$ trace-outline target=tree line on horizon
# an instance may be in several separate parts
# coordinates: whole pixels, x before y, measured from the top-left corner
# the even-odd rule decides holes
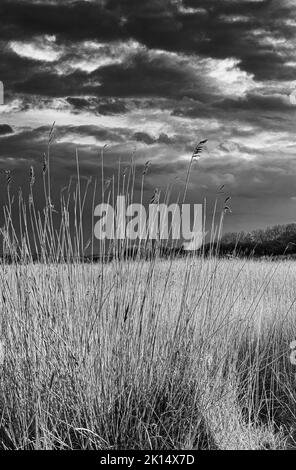
[[[272,226],[265,229],[259,229],[248,232],[232,232],[224,234],[221,239],[219,246],[219,254],[231,254],[239,256],[267,256],[296,255],[296,223],[291,223],[289,224]]]
[[[265,229],[258,229],[248,232],[230,232],[224,234],[219,242],[213,242],[204,244],[200,249],[196,251],[197,254],[236,257],[240,257],[285,256],[296,257],[296,223],[272,226]],[[148,251],[144,246],[140,251],[134,247],[129,248],[122,251],[123,258],[130,259],[136,259],[137,257],[150,259],[152,257],[157,256],[167,258],[185,256],[190,252],[184,250],[183,246],[160,246],[154,247]],[[84,255],[72,258],[73,260],[82,259],[89,261],[111,260],[117,257],[113,251],[104,254]],[[0,252],[0,259],[5,258],[6,262],[13,262],[13,258],[8,254],[5,255]],[[32,261],[36,261],[41,259],[41,254],[36,254],[32,256]]]

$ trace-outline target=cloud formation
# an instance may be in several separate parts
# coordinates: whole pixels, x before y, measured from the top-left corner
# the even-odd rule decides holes
[[[0,106],[1,167],[11,167],[18,173],[26,162],[39,162],[45,147],[49,127],[55,120],[57,139],[55,146],[57,171],[60,179],[67,179],[69,171],[68,162],[77,147],[81,153],[85,171],[89,172],[96,166],[98,149],[105,144],[109,145],[108,164],[112,167],[118,155],[127,160],[136,147],[139,167],[150,158],[154,165],[148,185],[165,186],[169,179],[182,178],[195,143],[204,137],[209,140],[208,149],[200,163],[199,175],[190,184],[189,195],[214,197],[217,184],[224,184],[240,204],[249,222],[254,225],[251,200],[259,200],[266,213],[281,200],[283,204],[295,196],[293,191],[296,107],[289,98],[296,86],[296,54],[295,50],[296,8],[294,2],[286,0],[121,0],[65,1],[2,0],[0,6],[0,44],[1,48],[0,79],[5,84],[5,106]],[[233,210],[232,221],[238,227],[242,222]],[[262,225],[269,222],[262,211]]]

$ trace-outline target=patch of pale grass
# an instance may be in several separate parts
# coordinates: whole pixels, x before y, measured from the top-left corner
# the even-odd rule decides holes
[[[296,271],[292,262],[278,263],[234,260],[191,258],[181,260],[117,261],[103,265],[77,263],[5,265],[0,266],[1,310],[2,314],[1,337],[5,343],[5,355],[0,374],[0,444],[2,448],[66,449],[70,448],[117,449],[184,449],[205,448],[238,449],[282,448],[293,443],[296,401],[292,366],[289,362],[289,344],[295,337],[295,291]]]

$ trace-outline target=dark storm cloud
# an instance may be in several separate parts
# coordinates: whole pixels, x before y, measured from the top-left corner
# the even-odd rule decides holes
[[[71,141],[75,137],[82,138],[93,137],[102,143],[97,147],[81,142],[79,146],[79,157],[80,175],[82,179],[89,176],[100,179],[100,156],[103,145],[108,139],[112,144],[105,149],[105,178],[112,176],[114,172],[114,168],[118,169],[118,157],[121,157],[122,164],[129,165],[133,147],[127,143],[129,139],[136,139],[128,129],[107,130],[93,126],[61,126],[55,130],[55,138],[51,147],[51,175],[54,182],[53,195],[57,200],[61,188],[69,183],[69,178],[76,178],[76,157],[77,145]],[[29,188],[30,174],[30,165],[34,166],[36,181],[35,191],[42,193],[42,178],[43,156],[47,149],[49,127],[42,126],[31,130],[17,130],[13,135],[2,135],[1,140],[1,148],[6,150],[1,152],[0,161],[0,174],[3,174],[3,170],[10,170],[12,174],[11,195],[16,193],[20,185],[26,192]],[[175,170],[175,163],[168,163],[162,171],[162,167],[159,163],[154,166],[153,172],[158,175],[165,174],[173,174]],[[136,174],[142,174],[145,161],[136,158]],[[169,137],[163,134],[155,141],[160,142],[164,139]],[[5,183],[0,192],[5,192]],[[135,181],[135,190],[139,187]],[[150,188],[149,181],[146,188]]]
[[[0,75],[2,83],[4,83],[7,90],[11,90],[13,88],[13,84],[19,82],[24,81],[36,73],[40,72],[40,65],[33,60],[28,58],[18,56],[8,48],[6,44],[2,43],[1,48]],[[42,68],[45,69],[44,71],[46,74],[46,65],[45,63]]]
[[[74,97],[68,97],[67,100],[70,105],[72,105],[74,109],[79,110],[87,109],[89,105],[89,101],[87,99]]]
[[[225,110],[233,109],[231,110],[251,110],[255,111],[257,110],[277,112],[276,111],[290,113],[288,112],[295,113],[295,106],[285,97],[278,95],[268,95],[252,94],[248,94],[246,97],[234,100],[236,99],[227,98],[215,104],[217,105],[214,106],[222,108]]]
[[[52,147],[53,160],[58,167],[56,172],[61,165],[65,167],[69,161],[75,164],[75,154],[78,146],[75,141],[80,140],[79,148],[83,153],[83,157],[80,162],[83,170],[85,166],[96,167],[98,164],[98,154],[103,146],[110,141],[106,155],[106,165],[114,164],[119,155],[126,156],[129,161],[131,153],[134,148],[133,144],[138,142],[146,145],[157,144],[168,144],[172,143],[167,135],[161,134],[156,140],[144,133],[134,134],[129,128],[117,128],[111,129],[98,127],[93,125],[81,125],[79,126],[60,126],[54,130],[55,139],[53,140]],[[2,167],[6,165],[5,161],[14,168],[25,164],[34,163],[42,167],[43,155],[47,149],[47,145],[50,126],[41,126],[34,129],[21,129],[13,131],[11,127],[7,125],[0,125],[1,147],[1,157]],[[87,140],[90,136],[93,140],[91,144]]]
[[[127,64],[118,64],[103,66],[91,73],[76,70],[72,73],[63,75],[46,70],[33,73],[23,80],[16,80],[12,86],[13,90],[20,93],[32,94],[56,97],[64,97],[68,95],[77,93],[98,95],[104,97],[152,97],[181,98],[185,96],[202,97],[206,90],[203,78],[194,76],[191,70],[183,64],[177,64],[167,59],[165,55],[158,57],[150,57],[146,54],[140,53],[132,57]]]
[[[254,31],[262,30],[262,36],[271,34],[275,38],[283,34],[288,39],[293,39],[294,35],[293,27],[287,24],[287,19],[294,17],[292,4],[277,2],[270,0],[255,1],[217,0],[195,0],[191,2],[174,0],[133,0],[97,2],[76,1],[67,3],[57,2],[2,1],[0,8],[0,37],[7,39],[28,39],[35,35],[48,34],[56,34],[61,45],[66,41],[79,41],[87,39],[104,40],[123,40],[132,38],[144,44],[148,47],[180,52],[200,54],[218,58],[234,57],[242,61],[242,68],[260,78],[275,76],[281,78],[290,77],[293,72],[292,68],[285,65],[285,59],[275,44],[262,44],[260,35],[255,35]]]
[[[291,0],[148,0],[56,1],[2,0],[0,4],[0,79],[5,83],[5,100],[13,109],[8,121],[9,111],[5,108],[0,127],[1,143],[0,168],[10,166],[21,176],[21,168],[34,163],[40,172],[49,129],[41,124],[57,119],[57,139],[53,146],[53,174],[57,181],[67,180],[75,160],[75,151],[78,146],[83,171],[90,175],[96,169],[99,147],[107,142],[106,164],[110,172],[120,154],[127,162],[132,149],[139,149],[139,167],[152,158],[153,164],[147,177],[147,184],[151,191],[155,185],[163,186],[177,175],[183,181],[186,174],[186,161],[198,139],[208,138],[211,146],[195,171],[189,185],[190,195],[214,192],[219,184],[226,184],[233,195],[239,198],[268,199],[272,192],[281,198],[294,196],[292,183],[296,170],[292,157],[293,153],[296,110],[289,98],[291,82],[296,79],[295,40],[296,8]],[[9,126],[14,133],[5,132]]]
[[[193,88],[192,76],[188,70],[167,61],[165,57],[155,58],[148,59],[145,55],[139,54],[125,68],[118,65],[106,67],[94,74],[103,82],[100,88],[100,92],[105,95],[126,96],[140,96],[145,97],[149,96],[156,97],[181,97],[193,94],[198,94],[198,90],[200,86],[196,77]]]
[[[213,116],[226,124],[227,122],[248,123],[253,127],[247,133],[254,136],[255,131],[259,129],[278,130],[292,131],[295,125],[296,113],[295,107],[289,100],[287,95],[280,95],[248,93],[245,97],[230,98],[228,97],[209,103],[204,103],[193,100],[181,100],[171,112],[172,116],[190,119],[203,118],[209,118]],[[246,131],[243,131],[238,128],[232,131],[234,135],[246,135]]]
[[[86,74],[82,72],[77,72],[64,77],[51,72],[41,71],[29,76],[29,77],[22,81],[17,81],[11,86],[13,91],[20,93],[45,96],[46,97],[64,97],[75,92],[84,90],[86,93],[90,91],[96,91],[98,87],[81,86],[86,77]]]
[[[134,134],[134,136],[135,140],[139,142],[143,142],[148,145],[151,145],[156,142],[155,141],[151,136],[144,132],[138,132]]]
[[[30,40],[34,37],[47,34],[57,34],[56,45],[66,54],[62,62],[78,54],[87,54],[86,59],[92,55],[91,51],[80,51],[79,44],[82,40],[93,40],[104,41],[133,39],[151,49],[160,49],[164,51],[198,55],[218,59],[234,58],[240,61],[239,69],[254,75],[257,80],[291,80],[295,78],[295,67],[289,64],[289,48],[285,49],[285,44],[278,45],[277,40],[284,37],[288,44],[295,39],[295,29],[286,22],[294,16],[295,9],[286,2],[282,5],[273,1],[197,0],[192,2],[175,0],[139,1],[132,0],[97,2],[76,1],[72,2],[34,2],[13,0],[0,2],[0,37],[12,40]],[[48,64],[17,56],[10,51],[5,51],[5,59],[0,67],[0,75],[7,83],[7,87],[17,92],[57,97],[77,94],[77,89],[86,94],[127,97],[131,96],[182,97],[187,96],[206,101],[208,91],[201,77],[193,77],[189,67],[185,67],[168,59],[165,54],[159,57],[150,57],[141,52],[120,63],[99,68],[91,73],[77,71],[58,73]],[[109,114],[108,105],[102,105],[101,114]],[[77,41],[77,47],[72,47],[73,41]]]
[[[7,125],[0,125],[0,134],[4,136],[1,138],[2,156],[9,158],[17,158],[17,154],[22,158],[26,157],[30,159],[33,155],[41,156],[46,149],[50,126],[43,126],[33,129],[19,130],[13,134],[12,128]],[[132,133],[127,129],[105,129],[95,126],[85,125],[79,126],[59,126],[55,131],[55,138],[54,143],[55,149],[61,143],[66,143],[65,138],[70,135],[68,143],[71,143],[72,136],[83,137],[91,136],[99,142],[105,143],[107,141],[111,141],[115,143],[123,143]]]
[[[106,9],[98,2],[75,1],[66,3],[64,2],[35,2],[24,0],[2,0],[0,7],[0,37],[7,40],[14,39],[29,39],[32,35],[49,34],[55,34],[60,35],[62,39],[77,40],[86,38],[95,39],[102,38],[107,39],[122,38],[124,34],[120,24],[120,19],[116,13]]]
[[[149,146],[149,145],[158,144],[171,145],[178,142],[178,138],[172,138],[167,135],[168,134],[162,133],[160,134],[158,138],[154,138],[150,135],[148,133],[142,132],[136,132],[133,136],[133,138],[136,142],[140,142],[144,143]]]
[[[88,99],[76,97],[67,97],[67,102],[73,107],[74,111],[79,111],[83,110],[92,112],[103,115],[109,115],[124,114],[127,110],[127,105],[122,101],[115,99],[110,99],[88,98]]]
[[[13,131],[12,127],[6,124],[2,124],[1,126],[0,124],[0,136],[10,134],[14,133],[13,132]]]
[[[99,104],[98,102],[97,109],[98,113],[102,115],[107,115],[124,114],[127,110],[128,109],[126,105],[126,104],[121,101],[113,99],[114,100],[107,100],[103,101],[103,99]]]

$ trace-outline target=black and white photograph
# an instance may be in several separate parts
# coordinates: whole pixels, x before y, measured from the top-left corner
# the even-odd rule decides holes
[[[141,465],[197,465],[219,451],[267,451],[265,455],[276,455],[276,451],[296,450],[296,1],[290,0],[0,0],[0,451],[52,451],[52,456],[92,450],[96,464],[137,468]]]

